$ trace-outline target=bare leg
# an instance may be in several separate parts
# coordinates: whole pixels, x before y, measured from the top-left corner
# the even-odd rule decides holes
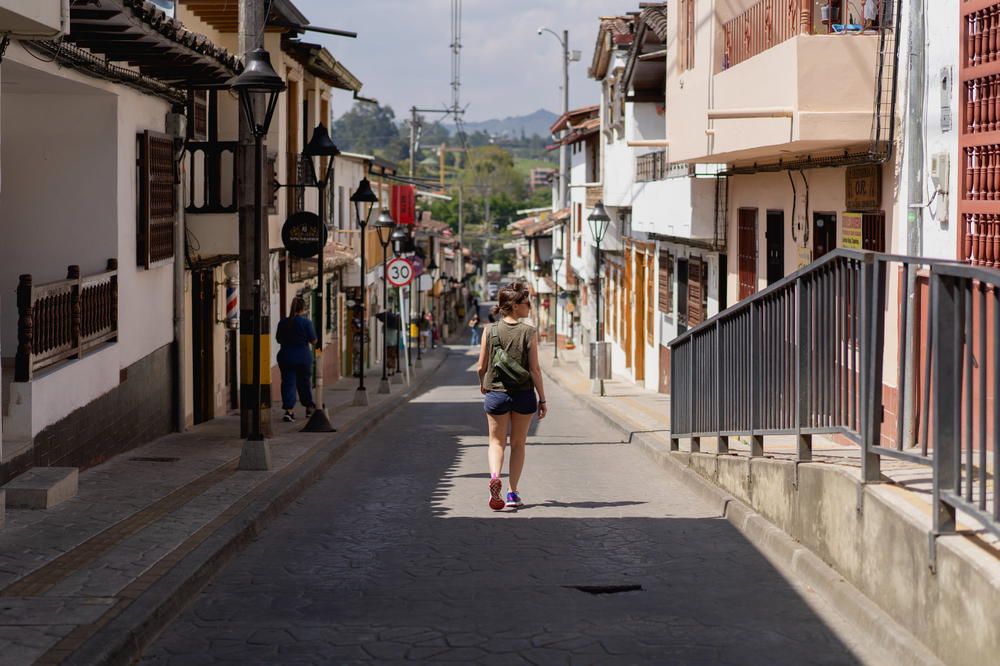
[[[488,453],[490,473],[499,477],[502,470],[504,459],[504,452],[507,441],[508,430],[510,422],[510,414],[503,414],[499,415],[487,414],[487,418],[489,427],[489,446]]]
[[[511,491],[517,491],[519,481],[524,465],[527,434],[532,421],[532,414],[523,414],[511,411],[511,434],[510,441],[511,447],[509,469],[509,484]]]

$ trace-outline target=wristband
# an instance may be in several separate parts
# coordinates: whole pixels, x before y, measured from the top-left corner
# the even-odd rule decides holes
[[[540,400],[539,399],[538,404],[544,404],[547,402],[544,400]]]

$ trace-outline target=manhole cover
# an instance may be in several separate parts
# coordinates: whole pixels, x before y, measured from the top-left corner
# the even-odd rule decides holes
[[[642,591],[642,585],[634,584],[629,585],[592,585],[570,586],[563,586],[573,589],[595,595],[604,594],[611,594],[638,591]]]
[[[170,463],[179,461],[181,459],[174,457],[130,457],[128,461],[142,462],[165,463]]]

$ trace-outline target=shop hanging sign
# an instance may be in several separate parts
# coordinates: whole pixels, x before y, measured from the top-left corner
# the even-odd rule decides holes
[[[294,256],[302,259],[314,257],[320,252],[320,248],[327,243],[327,231],[317,214],[305,211],[292,214],[283,225],[281,233],[282,242],[287,251]]]
[[[841,216],[841,247],[851,249],[862,249],[863,226],[863,216],[859,213],[843,213]]]
[[[846,210],[876,210],[880,208],[882,196],[882,171],[880,165],[864,165],[860,166],[846,167],[845,186],[845,206]]]

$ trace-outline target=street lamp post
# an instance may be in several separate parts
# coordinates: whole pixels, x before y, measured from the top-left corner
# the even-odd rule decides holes
[[[354,204],[357,222],[360,230],[360,263],[361,321],[359,383],[352,405],[357,406],[365,406],[369,405],[367,393],[364,383],[365,363],[364,353],[365,349],[367,321],[366,295],[366,261],[365,244],[366,228],[373,210],[378,201],[377,197],[373,191],[367,178],[363,178],[355,192],[351,195],[350,199]]]
[[[592,357],[597,367],[592,371],[593,377],[592,392],[604,396],[604,378],[603,373],[605,369],[601,360],[607,358],[603,345],[603,327],[601,319],[600,301],[601,291],[601,243],[605,235],[610,222],[610,218],[605,209],[602,202],[598,201],[588,217],[588,224],[596,245],[595,291],[596,327],[596,352]]]
[[[397,224],[395,229],[391,233],[390,240],[393,246],[393,252],[396,257],[402,257],[404,254],[412,251],[411,239],[404,224]],[[409,342],[410,322],[411,317],[408,311],[405,322],[403,319],[402,307],[400,314],[402,328]],[[412,368],[412,362],[410,344],[406,344],[407,366]],[[410,307],[412,307],[413,296],[411,280],[410,299]],[[419,345],[419,328],[417,344]]]
[[[431,278],[431,286],[432,292],[429,296],[430,305],[428,310],[432,316],[432,321],[440,327],[438,320],[437,308],[433,299],[433,291],[437,280],[437,276],[439,271],[439,267],[434,257],[434,242],[432,238],[431,243],[431,254],[430,261],[426,267],[426,270]],[[429,335],[431,347],[435,347],[434,328],[431,326]]]
[[[569,62],[580,60],[580,51],[570,51],[568,47],[568,30],[563,30],[562,37],[554,31],[546,27],[540,27],[537,32],[540,36],[545,32],[552,34],[559,41],[562,48],[563,82],[562,88],[563,96],[563,104],[562,113],[565,118],[569,108],[569,95],[568,91],[569,79],[568,68]],[[564,209],[568,204],[569,168],[568,146],[564,144],[560,146],[559,207]]]
[[[554,347],[553,366],[559,366],[558,349],[558,309],[559,287],[559,272],[564,261],[564,257],[561,250],[557,249],[553,254],[551,258],[555,288],[553,300],[553,309]]]
[[[383,324],[386,335],[383,336],[384,345],[383,354],[383,371],[378,390],[379,394],[387,394],[391,392],[387,371],[388,345],[388,333],[390,321],[388,306],[388,268],[387,263],[388,247],[391,241],[391,236],[396,226],[395,222],[387,209],[383,209],[376,221],[374,226],[383,250],[383,309],[384,319]]]
[[[325,233],[327,224],[326,189],[332,180],[334,172],[334,158],[341,153],[330,137],[325,126],[321,123],[316,127],[309,143],[304,147],[303,154],[308,157],[313,180],[318,188],[318,202],[321,231],[321,239],[326,237]],[[318,357],[315,368],[316,400],[317,404],[302,432],[334,432],[325,405],[323,374],[323,360],[325,324],[324,320],[325,300],[325,245],[321,240],[317,262],[317,271],[319,303],[317,311],[317,343]],[[326,168],[321,178],[316,178],[316,168],[313,161],[314,157],[327,158]]]
[[[271,66],[268,52],[260,47],[245,54],[243,72],[233,80],[230,87],[238,93],[241,109],[254,137],[254,235],[252,268],[253,278],[251,287],[253,312],[251,320],[252,352],[251,423],[240,461],[240,469],[267,470],[270,465],[269,456],[262,430],[262,407],[264,403],[261,387],[262,290],[263,218],[263,138],[267,134],[279,95],[286,87],[284,82]],[[262,97],[265,101],[263,118],[256,118],[255,108]]]

